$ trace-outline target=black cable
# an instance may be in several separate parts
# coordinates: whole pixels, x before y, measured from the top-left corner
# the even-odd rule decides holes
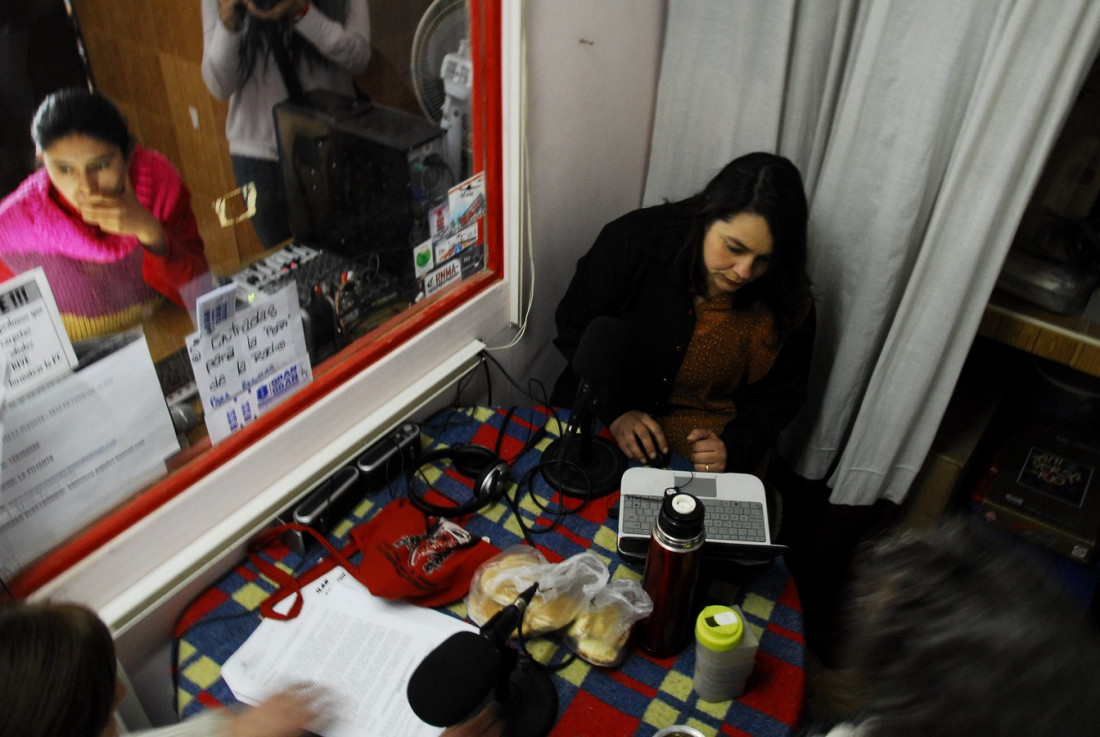
[[[544,503],[534,492],[532,478],[551,462],[541,462],[516,484],[517,489],[515,498],[503,495],[516,518],[517,523],[526,541],[533,547],[538,548],[532,536],[549,533],[557,529],[565,516],[578,513],[584,509],[590,500],[598,497],[592,491],[589,483],[589,493],[583,496],[581,504],[571,509],[565,502],[566,496],[558,489],[553,490],[556,497]],[[532,391],[524,391],[512,378],[496,358],[485,351],[481,351],[483,358],[493,363],[511,385],[536,404],[540,404],[544,408],[547,421],[540,430],[541,435],[546,435],[546,426],[552,417],[560,428],[563,423],[555,408],[550,407],[544,386],[538,380],[531,380]],[[530,495],[533,504],[545,514],[551,515],[550,521],[544,525],[530,525],[525,522],[520,511],[519,500],[525,488]],[[557,465],[560,479],[562,469],[567,465],[575,470],[579,476],[587,481],[586,474],[582,468],[560,456],[553,462]],[[542,390],[541,397],[537,397],[533,394],[535,387]],[[529,449],[525,448],[521,453],[517,454],[517,458]],[[532,413],[538,411],[532,408]]]
[[[456,503],[455,506],[443,506],[427,501],[425,494],[415,489],[413,481],[418,474],[423,479],[429,490],[433,488],[424,476],[422,466],[415,469],[409,474],[406,492],[410,503],[426,515],[434,517],[447,518],[453,518],[464,517],[480,510],[497,500],[497,494],[492,493],[481,495],[479,489],[474,489],[474,496],[470,501],[463,504]]]
[[[530,610],[530,605],[522,613],[516,629],[518,648],[524,659],[536,667],[549,672],[555,672],[568,666],[577,658],[576,654],[565,648],[569,655],[564,661],[543,663],[533,656],[527,645],[529,638],[525,633],[524,623]],[[540,639],[549,641],[551,637],[539,635]],[[558,651],[562,650],[559,639]]]
[[[416,489],[414,482],[416,475],[422,477],[430,490],[431,485],[423,474],[421,464],[407,474],[406,492],[411,503],[426,514],[438,517],[462,517],[476,512],[501,498],[507,498],[507,492],[501,491],[482,495],[480,488],[474,490],[474,499],[464,504],[457,504],[453,507],[437,505],[427,501],[424,495]],[[485,451],[490,457],[486,470],[494,463],[503,462],[510,470],[516,461],[535,445],[544,433],[544,428],[529,433],[520,451],[508,458],[503,458],[501,452],[504,438],[518,408],[514,406],[505,411],[493,449],[471,446]],[[462,453],[462,446],[455,446],[454,451],[457,455]],[[459,414],[460,410],[452,409],[452,414]],[[452,458],[452,463],[457,464],[457,458]]]
[[[493,406],[492,391],[492,384],[491,375],[490,375],[487,361],[482,360],[481,363],[485,377],[486,385],[486,393],[488,406]]]
[[[590,500],[598,497],[591,490],[581,497],[581,502],[576,508],[570,508],[565,501],[567,497],[558,489],[552,489],[551,500],[543,501],[534,491],[534,478],[550,462],[541,462],[515,483],[516,489],[514,497],[504,492],[500,496],[510,508],[526,542],[534,548],[539,549],[533,536],[555,531],[566,516],[578,513],[584,509]],[[545,386],[539,381],[532,378],[526,390],[520,386],[497,359],[486,350],[481,350],[477,364],[461,377],[456,386],[456,396],[452,411],[461,414],[461,394],[480,367],[485,373],[487,386],[491,388],[492,380],[488,364],[492,364],[504,377],[510,385],[538,406],[544,408],[541,413],[547,417],[547,422],[535,433],[529,436],[523,448],[510,459],[503,459],[511,468],[520,457],[535,446],[546,435],[548,422],[553,419],[559,428],[564,425],[556,409],[550,406]],[[520,501],[523,493],[528,493],[534,505],[545,515],[551,517],[545,525],[528,524],[522,516]],[[560,471],[567,467],[574,469],[579,477],[587,481],[584,469],[559,456],[554,462]],[[512,407],[508,412],[497,440],[497,456],[509,420],[516,408]],[[441,424],[445,430],[449,424],[449,418],[455,415],[448,415],[448,420]],[[532,414],[540,412],[536,407],[530,407]],[[567,438],[568,426],[563,436]]]
[[[462,406],[462,392],[466,385],[470,383],[474,374],[484,365],[487,354],[482,350],[479,354],[478,363],[466,372],[456,383],[456,390],[455,399],[452,407],[456,408]]]
[[[492,363],[501,373],[509,383],[523,395],[537,404],[540,404],[540,398],[542,406],[548,407],[548,398],[541,383],[536,380],[532,379],[531,382],[536,383],[543,388],[543,394],[541,398],[535,396],[527,390],[520,386],[494,356],[486,350],[482,350],[480,354],[484,359]]]
[[[3,590],[7,598],[11,600],[15,600],[16,598],[14,594],[8,586],[3,578],[4,577],[0,577],[0,586]]]
[[[563,649],[569,654],[564,660],[557,662],[553,662],[553,655],[550,662],[544,662],[540,661],[529,651],[528,644],[529,638],[524,632],[522,619],[520,625],[517,629],[517,639],[520,651],[527,660],[540,668],[550,672],[555,672],[568,666],[576,660],[576,654],[570,651],[567,647]],[[539,636],[542,640],[550,641],[552,638],[548,636]],[[558,651],[562,650],[559,639]]]

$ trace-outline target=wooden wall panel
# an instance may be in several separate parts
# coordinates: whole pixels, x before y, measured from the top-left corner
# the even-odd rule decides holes
[[[415,115],[421,115],[421,110],[411,83],[411,49],[416,27],[433,0],[370,0],[372,54],[368,69],[356,80],[359,87],[377,102],[400,109]]]

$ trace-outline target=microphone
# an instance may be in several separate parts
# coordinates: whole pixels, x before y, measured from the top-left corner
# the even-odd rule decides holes
[[[570,421],[576,424],[594,412],[599,388],[615,383],[623,378],[627,372],[632,348],[631,330],[621,318],[605,315],[594,319],[584,331],[571,364],[573,371],[581,380]]]
[[[454,634],[427,655],[411,676],[406,691],[408,701],[414,713],[423,721],[434,726],[445,727],[457,724],[472,715],[494,689],[498,690],[502,682],[506,684],[509,674],[505,666],[509,651],[507,644],[511,634],[522,622],[523,616],[538,587],[536,582],[486,622],[477,633],[466,631]],[[508,695],[506,690],[503,695],[505,701]]]
[[[565,434],[547,447],[543,454],[542,473],[549,484],[565,495],[586,499],[592,499],[607,495],[618,489],[627,464],[626,458],[615,443],[595,436],[593,428],[600,389],[623,380],[627,376],[632,360],[634,342],[631,329],[621,318],[605,315],[593,319],[583,333],[571,365],[573,371],[581,380]]]
[[[538,589],[537,581],[523,591],[513,602],[499,611],[482,626],[478,635],[492,642],[499,648],[503,647],[509,640],[512,632],[517,630],[521,624],[526,611]]]
[[[195,411],[189,404],[181,403],[176,403],[168,406],[169,413],[173,424],[174,429],[177,434],[186,434],[199,425],[199,420]]]
[[[577,375],[601,385],[612,383],[624,375],[628,367],[633,344],[632,330],[628,324],[620,318],[608,315],[603,315],[593,319],[583,333],[571,365]]]

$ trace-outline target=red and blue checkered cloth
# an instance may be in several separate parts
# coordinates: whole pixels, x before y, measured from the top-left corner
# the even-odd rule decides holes
[[[720,703],[700,702],[690,686],[695,657],[693,644],[675,657],[657,661],[635,650],[615,669],[596,668],[579,659],[552,675],[558,695],[558,720],[552,733],[563,737],[649,735],[672,724],[688,724],[706,735],[754,735],[784,737],[793,733],[801,718],[805,685],[805,648],[800,599],[782,558],[758,566],[725,565],[719,573],[728,600],[720,603],[741,605],[760,642],[755,668],[742,698]],[[176,653],[177,709],[182,719],[204,710],[236,702],[219,669],[260,623],[259,606],[277,587],[246,561],[189,605],[177,626]],[[510,463],[511,479],[522,492],[518,507],[527,525],[548,526],[558,497],[538,472],[541,450],[559,435],[560,424],[552,413],[525,409],[513,413],[487,408],[466,408],[441,412],[421,426],[425,450],[471,442],[495,450]],[[564,515],[552,531],[534,536],[537,545],[552,563],[585,550],[592,550],[608,563],[612,576],[640,579],[642,566],[622,561],[616,551],[617,493],[585,504],[577,513]],[[510,507],[498,502],[463,521],[468,530],[502,549],[525,541]],[[337,549],[346,544],[349,529],[371,518],[391,500],[405,495],[405,477],[363,501],[330,537]],[[445,464],[421,469],[425,478],[443,494],[457,500],[469,499],[471,481]],[[317,563],[321,551],[306,554],[305,560],[279,543],[267,547],[261,555],[290,573],[301,575]],[[532,653],[543,659],[554,656],[555,642],[533,642]],[[455,616],[466,617],[465,603],[459,602],[446,609]],[[579,499],[565,499],[567,508],[578,507]],[[533,436],[538,441],[533,449],[525,449]]]

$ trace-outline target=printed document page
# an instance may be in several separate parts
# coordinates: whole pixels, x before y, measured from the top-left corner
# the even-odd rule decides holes
[[[0,476],[0,576],[10,576],[133,495],[138,489],[165,474],[165,459],[180,448],[144,336],[110,354],[5,406],[2,416],[3,455]]]
[[[478,631],[472,624],[430,609],[375,597],[341,567],[303,588],[304,604],[298,617],[289,621],[265,620],[222,668],[222,676],[240,701],[255,704],[279,689],[306,682],[316,685],[334,698],[324,721],[313,728],[324,737],[426,737],[440,733],[440,729],[426,724],[413,714],[405,693],[410,676],[426,655],[451,635],[463,630]],[[282,610],[290,605],[289,598],[279,603]]]

